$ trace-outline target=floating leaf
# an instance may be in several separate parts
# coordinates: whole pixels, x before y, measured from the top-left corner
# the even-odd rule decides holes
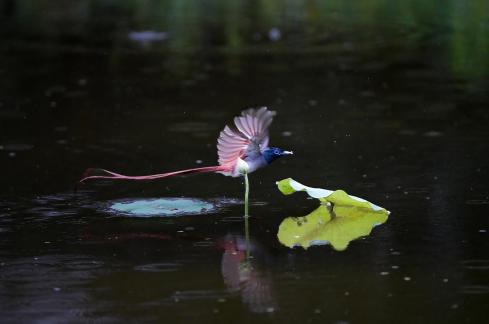
[[[334,191],[318,188],[307,187],[290,178],[277,182],[280,191],[287,195],[300,191],[305,191],[308,195],[321,201],[321,205],[309,214],[302,217],[290,217],[283,220],[279,227],[278,238],[283,245],[292,248],[299,245],[305,249],[311,246],[318,245],[331,244],[334,249],[340,251],[345,249],[352,240],[369,235],[373,227],[387,221],[389,213],[387,210],[358,197],[352,196],[341,190]]]
[[[315,188],[306,186],[290,178],[286,178],[276,183],[279,189],[283,194],[288,195],[298,191],[305,191],[310,197],[318,199],[322,202],[329,202],[337,206],[353,206],[379,211],[384,210],[387,214],[391,213],[385,209],[363,199],[355,196],[349,195],[342,190],[333,191],[320,188]]]
[[[227,200],[223,199],[219,200],[205,200],[193,198],[155,198],[151,199],[137,199],[118,201],[110,203],[109,207],[109,211],[120,215],[138,217],[170,217],[188,215],[194,215],[214,213],[224,206],[235,204],[236,200]]]

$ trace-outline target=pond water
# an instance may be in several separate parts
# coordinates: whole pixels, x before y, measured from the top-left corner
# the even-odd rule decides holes
[[[150,1],[60,1],[4,0],[0,7],[0,322],[136,322],[269,323],[459,322],[480,323],[486,320],[489,297],[489,93],[489,5],[487,1],[366,1],[358,4],[339,1]],[[87,167],[101,167],[129,174],[149,174],[216,164],[216,138],[224,126],[244,108],[266,106],[278,113],[270,130],[271,144],[295,152],[250,176],[251,194],[248,238],[245,234],[242,203],[244,186],[240,179],[208,174],[143,182],[99,182],[73,187]],[[276,236],[283,219],[306,216],[319,205],[304,195],[283,196],[274,182],[289,177],[316,188],[340,189],[390,210],[389,219],[368,236],[351,242],[343,252],[326,245],[289,249]],[[155,201],[172,198],[179,208],[191,199],[193,212],[164,217],[157,212],[149,218],[128,213],[128,202],[151,209]],[[114,213],[113,203],[124,210]]]

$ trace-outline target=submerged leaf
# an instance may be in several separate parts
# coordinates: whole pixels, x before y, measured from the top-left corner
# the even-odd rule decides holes
[[[318,245],[331,244],[334,249],[340,251],[345,249],[352,240],[369,235],[373,227],[387,221],[389,213],[387,210],[358,197],[352,196],[341,190],[334,191],[318,188],[313,188],[303,185],[292,179],[288,178],[277,182],[280,191],[287,195],[291,194],[297,191],[305,191],[308,195],[321,201],[321,205],[309,214],[302,217],[288,217],[281,222],[277,236],[282,245],[292,248],[299,245],[305,249],[311,246]]]

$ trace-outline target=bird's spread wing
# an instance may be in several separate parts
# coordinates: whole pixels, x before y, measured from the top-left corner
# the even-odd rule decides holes
[[[249,157],[260,154],[268,145],[269,142],[268,129],[273,119],[274,114],[265,107],[257,109],[248,109],[242,112],[242,115],[234,118],[234,127],[226,126],[220,134],[217,145],[219,161],[219,165],[228,165],[233,163],[239,158]]]

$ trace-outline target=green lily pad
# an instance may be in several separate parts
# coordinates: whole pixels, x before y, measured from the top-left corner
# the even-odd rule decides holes
[[[216,202],[193,198],[157,198],[155,199],[137,199],[118,201],[110,204],[109,209],[110,212],[125,216],[140,217],[171,217],[189,215],[207,214],[215,212],[222,206]]]
[[[318,188],[307,187],[289,178],[276,182],[281,192],[287,195],[299,191],[304,191],[310,196],[319,200],[322,204],[309,214],[301,217],[289,217],[283,220],[279,227],[278,236],[279,241],[284,245],[291,248],[300,246],[306,249],[312,246],[330,244],[336,250],[341,251],[346,249],[351,241],[370,234],[373,227],[384,223],[388,220],[389,211],[358,197],[352,196],[341,190],[334,191]]]

